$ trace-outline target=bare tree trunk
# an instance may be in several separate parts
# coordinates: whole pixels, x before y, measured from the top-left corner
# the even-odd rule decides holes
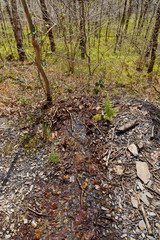
[[[10,57],[13,58],[13,52],[11,47],[10,40],[7,33],[7,29],[5,21],[1,7],[1,3],[0,6],[0,17],[1,25],[3,36],[5,40],[5,43],[3,43],[4,49],[5,47],[6,55],[8,53],[7,49],[5,45],[7,39],[7,41],[9,46],[10,52]],[[8,55],[7,57],[9,57]]]
[[[127,1],[128,0],[125,0],[123,12],[121,20],[119,25],[117,29],[116,40],[114,51],[115,53],[118,45],[118,44],[121,45],[123,33],[122,29],[123,31],[124,22],[125,24],[126,15]]]
[[[100,19],[99,27],[98,42],[98,64],[100,61],[100,48],[101,38],[102,24],[102,18],[103,8],[103,4],[104,0],[102,0],[101,3]]]
[[[153,70],[154,65],[156,57],[156,52],[158,45],[158,38],[160,27],[160,2],[157,10],[157,11],[155,24],[152,35],[151,40],[152,45],[151,50],[151,56],[150,63],[148,69],[148,73],[151,73]]]
[[[47,77],[41,64],[41,50],[38,42],[34,33],[35,31],[35,26],[34,26],[29,12],[28,7],[26,3],[26,0],[21,0],[26,16],[30,29],[30,30],[32,34],[32,43],[35,51],[36,57],[36,62],[38,70],[42,77],[44,81],[45,85],[46,94],[47,98],[47,101],[50,102],[52,101],[52,99],[50,91],[49,81]]]
[[[52,52],[55,52],[55,43],[52,31],[52,25],[50,19],[49,12],[48,14],[47,7],[45,1],[46,0],[40,0],[40,2],[42,14],[43,19],[47,26],[48,35],[50,43],[50,47]]]
[[[84,0],[79,0],[80,8],[80,34],[81,32],[80,39],[80,44],[81,54],[81,58],[83,59],[85,58],[86,50],[85,52],[86,48],[86,42],[85,27],[85,11],[84,4]]]
[[[9,6],[8,0],[5,0],[6,8],[13,30],[17,46],[17,49],[19,56],[20,61],[23,61],[27,59],[23,46],[22,31],[22,29],[19,16],[18,13],[17,4],[16,0],[12,0],[11,2],[12,10],[12,16],[11,13]]]
[[[129,5],[128,9],[126,22],[125,27],[125,34],[127,34],[128,27],[130,18],[131,17],[132,9],[132,0],[129,0]]]

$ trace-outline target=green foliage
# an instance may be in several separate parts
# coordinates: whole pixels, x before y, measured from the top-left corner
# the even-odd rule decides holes
[[[103,107],[104,105],[104,111],[105,113],[104,118],[108,120],[108,121],[112,121],[114,116],[115,116],[119,109],[119,107],[116,107],[114,108],[112,103],[109,97],[109,94],[105,91],[106,96],[105,99]]]
[[[95,83],[94,93],[97,94],[106,87],[104,87],[104,82],[101,78],[99,81]]]
[[[93,116],[92,120],[96,122],[98,122],[102,120],[102,115],[100,114],[95,114],[97,115]]]
[[[60,159],[59,154],[54,151],[49,155],[48,160],[50,163],[58,164],[60,161]]]

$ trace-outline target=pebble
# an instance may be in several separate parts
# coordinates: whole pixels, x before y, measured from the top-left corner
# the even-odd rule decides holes
[[[10,225],[10,230],[13,231],[14,229],[14,223]]]
[[[5,235],[5,239],[9,239],[11,236],[12,235]]]
[[[70,176],[70,182],[73,182],[71,183],[75,182],[75,178],[72,174],[72,176]]]
[[[146,184],[149,182],[151,175],[149,171],[149,169],[147,163],[145,162],[136,161],[137,176]]]
[[[134,208],[138,208],[138,203],[137,199],[132,196],[131,199],[132,204]]]
[[[35,229],[37,226],[37,222],[34,220],[32,220],[31,224]]]
[[[160,224],[158,223],[156,223],[156,227],[160,230]]]
[[[140,230],[137,226],[136,228],[136,233],[139,234],[140,232]]]
[[[127,234],[124,234],[120,237],[123,238],[127,237]]]
[[[23,220],[24,224],[27,224],[29,222],[27,221],[29,220],[25,219]]]
[[[147,236],[147,240],[157,240],[155,238],[151,236]]]
[[[145,234],[143,232],[141,236],[143,237],[141,238],[145,238]]]
[[[139,189],[143,191],[144,189],[144,187],[141,181],[139,179],[136,183],[137,185],[137,189]]]
[[[154,217],[155,215],[156,217],[156,213],[152,212],[147,211],[149,212],[147,212],[148,216]]]
[[[148,206],[150,205],[150,204],[145,193],[140,193],[139,195],[141,200]]]
[[[138,156],[138,151],[137,146],[133,143],[130,145],[129,145],[128,149],[134,156]]]
[[[144,221],[145,220],[141,220],[139,223],[139,227],[141,231],[145,230],[146,229],[146,225]]]

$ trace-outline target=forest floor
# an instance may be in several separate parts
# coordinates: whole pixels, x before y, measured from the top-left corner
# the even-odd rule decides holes
[[[45,109],[42,103],[41,90],[37,90],[33,93],[36,88],[29,84],[19,86],[18,77],[13,83],[5,81],[1,83],[0,121],[0,177],[1,181],[0,210],[0,239],[21,239],[25,240],[38,239],[52,240],[75,239],[87,240],[92,239],[141,239],[160,239],[160,233],[160,121],[160,102],[148,100],[147,95],[141,96],[137,95],[128,96],[128,94],[111,97],[113,104],[119,107],[119,111],[111,123],[103,119],[97,122],[93,122],[93,117],[103,111],[104,95],[92,96],[93,94],[82,94],[83,89],[74,94],[69,91],[61,96],[57,95],[53,105]],[[31,101],[34,95],[35,100]]]

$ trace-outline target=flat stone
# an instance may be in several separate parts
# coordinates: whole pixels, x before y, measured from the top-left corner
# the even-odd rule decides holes
[[[23,219],[24,224],[27,224],[28,222],[28,220],[27,219]]]
[[[130,145],[129,145],[128,149],[134,156],[138,156],[138,151],[137,146],[133,143]]]
[[[144,221],[145,220],[141,220],[139,223],[139,227],[141,231],[145,230],[146,229],[146,225]]]
[[[11,236],[12,235],[5,235],[5,239],[9,239]]]
[[[150,176],[150,174],[147,163],[145,162],[136,161],[137,176],[146,184],[149,182],[151,174]]]
[[[14,223],[10,225],[10,230],[13,231],[14,229]]]
[[[139,196],[142,201],[148,206],[150,205],[150,202],[149,202],[147,197],[145,193],[140,193]]]
[[[37,226],[37,222],[34,220],[32,220],[31,224],[35,229]]]
[[[131,199],[132,204],[134,208],[138,208],[138,203],[137,199],[132,196]]]
[[[141,190],[143,191],[144,189],[144,187],[140,180],[139,180],[135,183],[137,183],[137,185],[140,189]]]
[[[148,191],[144,191],[144,193],[148,198],[153,199],[153,195],[151,195]]]
[[[71,177],[70,175],[70,180],[69,181],[73,183],[74,181],[75,183],[75,178],[73,174]]]
[[[156,213],[148,211],[148,213],[147,211],[148,216],[155,217],[156,215]]]
[[[156,223],[156,227],[160,230],[160,224],[158,223]]]
[[[151,204],[155,207],[160,207],[160,201],[157,201],[153,199]]]

